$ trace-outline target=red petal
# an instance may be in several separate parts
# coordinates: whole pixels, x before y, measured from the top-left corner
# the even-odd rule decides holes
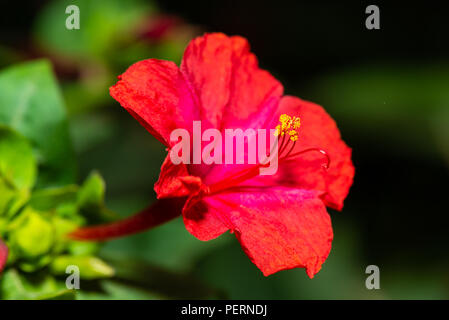
[[[119,78],[118,83],[110,88],[110,94],[115,99],[135,117],[146,129],[166,146],[170,146],[170,134],[174,129],[187,127],[186,122],[191,127],[191,121],[198,113],[194,107],[188,87],[178,67],[173,62],[150,59],[135,63],[123,74]]]
[[[162,166],[159,178],[155,185],[154,189],[157,194],[158,199],[176,197],[182,197],[187,196],[196,192],[201,188],[202,184],[201,178],[189,175],[186,165],[182,164],[176,165],[172,162],[168,154]]]
[[[232,226],[226,219],[227,207],[224,205],[214,197],[208,197],[204,198],[198,197],[192,197],[187,201],[183,211],[184,224],[187,230],[198,239],[204,241],[208,241],[216,238],[231,228]]]
[[[250,128],[255,130],[259,128],[265,128],[272,120],[283,92],[283,87],[277,80],[266,71],[259,68],[256,56],[251,52],[247,40],[239,36],[229,37],[220,33],[211,33],[192,40],[186,49],[181,66],[181,70],[192,88],[197,106],[200,111],[203,130],[211,127],[221,130],[239,128],[243,130]],[[205,183],[217,182],[226,174],[236,171],[241,170],[242,165],[200,165],[189,165],[189,172],[202,178]]]
[[[8,257],[8,248],[4,242],[0,239],[0,273],[1,273],[6,264]]]
[[[140,213],[116,222],[90,227],[80,228],[69,234],[70,238],[78,240],[97,241],[103,241],[112,239],[145,231],[151,228],[155,227],[175,218],[181,214],[181,210],[185,202],[185,198],[178,198],[174,199],[167,199],[159,200],[154,204]]]
[[[292,116],[301,116],[301,126],[299,130],[299,139],[292,153],[304,150],[308,148],[316,148],[324,150],[330,157],[331,161],[329,170],[323,169],[321,165],[326,162],[326,158],[318,152],[309,152],[301,155],[291,161],[280,163],[278,173],[274,177],[278,184],[291,187],[325,192],[323,199],[326,205],[338,210],[342,209],[344,200],[348,193],[353,181],[354,169],[351,159],[351,150],[340,137],[340,133],[334,121],[321,106],[295,97],[285,96],[281,101],[278,115],[285,113]],[[270,179],[269,175],[264,177]]]
[[[259,69],[256,56],[250,52],[248,42],[244,38],[236,36],[230,37],[220,33],[212,33],[192,40],[185,51],[182,63],[181,69],[194,91],[203,122],[209,121],[212,127],[219,129],[230,128],[251,128],[256,129],[263,126],[273,116],[283,91],[282,85],[266,71]]]
[[[302,267],[307,268],[307,274],[312,278],[319,270],[330,252],[333,236],[330,218],[322,201],[318,198],[318,194],[312,191],[283,188],[262,189],[258,188],[251,191],[223,194],[205,198],[201,201],[195,203],[195,207],[188,211],[184,209],[183,213],[187,228],[194,236],[215,235],[220,234],[228,226],[234,231],[244,250],[256,266],[267,276],[281,270]],[[193,211],[203,218],[196,220],[192,219]],[[221,225],[215,223],[221,220]]]

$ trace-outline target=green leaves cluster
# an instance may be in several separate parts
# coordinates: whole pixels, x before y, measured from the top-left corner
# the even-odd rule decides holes
[[[204,285],[190,276],[189,272],[200,254],[213,249],[219,242],[204,243],[196,240],[185,230],[181,220],[175,221],[151,232],[111,242],[99,249],[99,244],[73,241],[66,237],[67,233],[80,226],[105,222],[117,218],[104,204],[105,184],[99,173],[92,173],[80,186],[76,184],[76,170],[65,107],[49,63],[45,61],[35,61],[11,67],[0,72],[0,116],[0,238],[8,245],[10,253],[7,265],[0,277],[0,299],[151,299],[165,297],[192,298],[218,296],[219,292]],[[141,162],[137,167],[147,166],[152,160],[156,169],[161,159],[154,159],[154,149],[148,148],[148,154],[142,159],[142,140],[127,138],[114,140],[109,154],[126,155],[125,162],[132,158],[127,150],[130,141],[134,141],[135,154]],[[81,279],[81,290],[67,290],[65,283],[67,277],[66,268],[70,265],[79,266]],[[146,193],[140,204],[131,194],[122,194],[133,207],[115,206],[116,211],[132,213],[148,202]],[[130,187],[136,183],[135,177],[142,175],[140,169],[132,174],[128,169],[126,176]],[[91,132],[84,121],[79,129],[86,131],[80,139],[84,144]],[[119,169],[124,162],[118,161],[120,167],[114,167],[114,176],[121,178]],[[95,124],[96,131],[104,130],[104,126]],[[119,179],[115,182],[123,186],[123,180]],[[122,199],[115,195],[111,200]],[[107,264],[100,257],[107,259]]]
[[[42,60],[12,67],[0,73],[0,237],[9,247],[9,255],[6,268],[0,278],[0,299],[25,299],[70,298],[75,293],[66,291],[63,279],[68,265],[79,266],[81,279],[95,279],[109,277],[114,274],[114,270],[104,262],[95,256],[98,250],[98,245],[94,243],[84,243],[71,240],[66,236],[69,232],[87,223],[103,222],[113,215],[105,209],[104,203],[105,183],[99,174],[94,173],[80,186],[75,185],[75,162],[69,134],[65,109],[57,86],[48,63]]]

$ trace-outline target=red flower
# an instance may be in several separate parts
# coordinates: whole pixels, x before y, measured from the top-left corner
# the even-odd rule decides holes
[[[266,71],[259,69],[255,55],[250,52],[248,43],[244,38],[215,33],[196,38],[187,46],[180,69],[172,62],[152,59],[141,61],[131,66],[110,90],[112,96],[136,118],[148,131],[170,149],[175,143],[170,141],[170,133],[179,127],[191,131],[193,120],[201,120],[203,128],[216,128],[222,131],[226,128],[257,129],[262,128],[275,129],[282,114],[300,117],[301,127],[291,140],[286,139],[279,146],[279,169],[275,175],[258,175],[260,165],[188,164],[174,165],[168,155],[162,166],[160,176],[155,188],[159,202],[136,216],[111,225],[81,229],[71,235],[79,239],[105,239],[142,230],[173,218],[175,209],[166,209],[171,205],[182,207],[182,214],[187,230],[200,240],[211,240],[229,230],[235,234],[245,252],[265,276],[287,268],[305,267],[310,278],[318,272],[329,253],[333,236],[330,218],[325,205],[341,211],[355,172],[351,160],[351,151],[341,139],[336,124],[322,107],[295,97],[283,96],[283,86]],[[327,156],[332,160],[330,168],[322,169]],[[281,129],[284,138],[290,133]]]
[[[8,248],[4,242],[0,239],[0,273],[1,273],[6,264],[8,256]]]

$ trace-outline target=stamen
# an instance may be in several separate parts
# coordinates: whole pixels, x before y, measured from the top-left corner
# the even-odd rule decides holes
[[[295,142],[298,140],[298,133],[297,129],[301,126],[300,118],[295,116],[292,117],[286,114],[282,114],[279,118],[279,123],[276,127],[275,136],[282,136],[281,146],[278,149],[278,154],[281,155],[286,149],[290,142],[290,141]],[[291,150],[287,153],[290,153],[292,149]],[[286,138],[287,136],[288,134],[288,138]]]
[[[285,156],[285,158],[286,158],[290,155],[294,148],[296,144],[296,141],[294,141],[294,142],[289,150]]]
[[[278,151],[278,155],[280,155],[283,151],[286,146],[287,144],[288,146],[288,140],[286,145],[285,143],[286,141],[285,134],[282,139],[281,144],[279,147]]]
[[[279,118],[279,123],[276,128],[275,136],[282,136],[282,141],[279,149],[278,155],[281,156],[280,160],[290,159],[294,157],[298,156],[307,152],[316,151],[326,156],[327,163],[323,164],[323,168],[328,169],[330,165],[330,158],[326,151],[318,148],[309,148],[305,150],[292,154],[295,146],[299,138],[298,131],[301,125],[300,117],[293,116],[293,117],[286,114],[282,114]],[[283,153],[287,148],[291,140],[293,143],[286,154]],[[285,138],[287,133],[288,137],[289,136],[288,140]]]

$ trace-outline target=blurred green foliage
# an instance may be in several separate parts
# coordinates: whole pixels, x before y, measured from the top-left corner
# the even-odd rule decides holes
[[[69,136],[68,125],[64,104],[49,63],[44,61],[31,62],[8,68],[0,74],[0,124],[8,125],[29,139],[36,151],[35,155],[40,167],[45,169],[38,178],[38,186],[60,185],[74,182],[76,168],[74,154]]]
[[[136,23],[140,22],[154,10],[150,2],[145,2],[137,0],[119,1],[121,0],[78,0],[75,4],[79,7],[82,26],[80,29],[75,31],[64,28],[68,15],[60,13],[65,13],[67,7],[74,4],[73,1],[64,0],[62,1],[53,1],[41,12],[37,20],[35,30],[37,40],[40,45],[49,50],[58,54],[76,58],[82,60],[91,60],[96,59],[101,61],[116,53],[119,42],[128,41],[127,38],[136,27]]]
[[[58,65],[58,69],[68,77],[62,81],[63,90],[70,113],[80,113],[106,105],[109,101],[106,93],[118,74],[122,73],[128,66],[137,61],[149,58],[161,58],[179,61],[184,47],[188,40],[187,37],[170,36],[153,39],[145,36],[145,32],[152,27],[152,23],[157,25],[158,11],[152,1],[133,0],[129,1],[113,0],[82,0],[75,2],[79,8],[82,27],[78,30],[70,30],[65,27],[65,19],[69,16],[64,14],[66,7],[74,3],[69,0],[50,1],[38,16],[33,31],[36,44],[41,51],[51,56]]]
[[[96,244],[86,244],[73,241],[66,237],[67,233],[91,220],[104,222],[108,220],[104,203],[104,182],[98,174],[93,173],[80,188],[74,184],[60,186],[74,180],[74,166],[75,160],[68,132],[68,126],[65,109],[48,63],[44,61],[38,61],[12,67],[0,73],[0,82],[3,86],[0,98],[0,118],[2,122],[0,129],[0,237],[10,249],[6,268],[0,279],[0,297],[6,299],[41,299],[74,297],[74,292],[67,292],[64,281],[58,280],[55,276],[65,274],[65,270],[68,265],[78,265],[83,279],[95,279],[113,276],[114,270],[94,255],[99,251]]]

